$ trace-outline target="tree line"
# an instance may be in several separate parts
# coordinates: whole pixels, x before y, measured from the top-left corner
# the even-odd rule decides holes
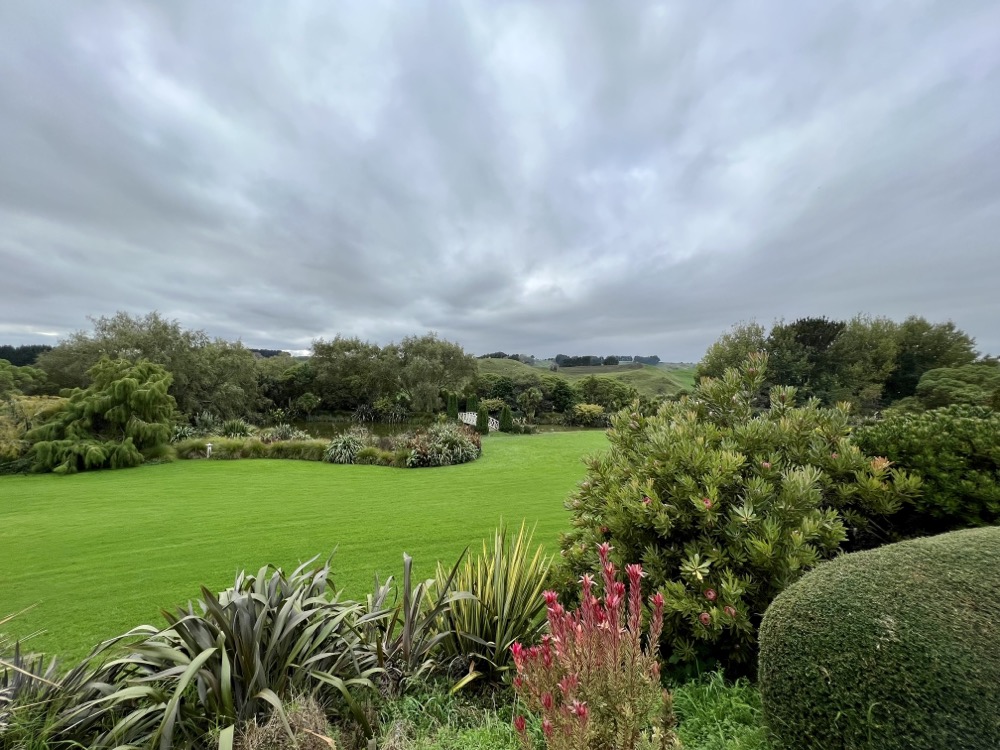
[[[728,368],[738,366],[752,352],[768,353],[768,385],[794,385],[801,398],[816,398],[825,405],[849,401],[859,413],[871,413],[887,407],[915,410],[958,403],[987,406],[1000,400],[1000,369],[995,358],[980,356],[973,338],[949,321],[935,324],[920,316],[910,316],[900,323],[884,317],[860,315],[846,321],[820,317],[804,317],[791,322],[777,321],[768,329],[756,321],[738,323],[711,345],[696,369],[698,377],[721,377]]]

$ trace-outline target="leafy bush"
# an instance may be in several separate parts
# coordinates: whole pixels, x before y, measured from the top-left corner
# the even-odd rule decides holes
[[[175,407],[174,398],[167,393],[173,378],[163,367],[144,360],[137,363],[104,357],[87,372],[93,383],[85,389],[74,389],[65,404],[41,425],[30,430],[24,437],[31,443],[36,470],[63,474],[95,469],[133,467],[143,462],[142,452],[170,441],[171,420]]]
[[[496,675],[509,669],[511,664],[511,648],[514,642],[535,643],[540,636],[545,626],[545,605],[542,594],[549,582],[551,559],[544,555],[541,546],[532,550],[533,533],[522,523],[518,535],[508,538],[508,528],[502,524],[495,534],[490,548],[484,538],[480,555],[466,557],[453,579],[456,590],[469,592],[474,598],[453,601],[445,616],[451,636],[441,643],[443,653],[473,663],[477,673]],[[447,572],[439,563],[436,578],[436,590],[444,590],[448,579]]]
[[[502,409],[499,421],[499,428],[501,432],[510,433],[514,431],[514,426],[513,417],[509,406],[505,404]]]
[[[479,402],[479,409],[486,409],[491,414],[499,413],[507,406],[507,402],[501,398],[486,398]]]
[[[399,695],[408,682],[429,676],[437,666],[437,653],[439,644],[450,636],[450,631],[442,625],[443,616],[453,602],[471,597],[470,593],[454,590],[453,582],[461,559],[435,590],[435,579],[427,579],[414,586],[412,580],[412,557],[403,553],[402,601],[398,601],[398,595],[391,575],[383,585],[376,574],[374,592],[367,597],[367,611],[372,614],[372,621],[367,627],[369,638],[376,644],[383,689],[390,695]]]
[[[597,549],[602,566],[604,589],[603,601],[593,594],[594,580],[586,573],[581,580],[581,607],[569,613],[560,605],[555,591],[545,591],[549,632],[539,645],[525,649],[519,642],[511,647],[517,673],[513,686],[530,711],[541,715],[546,746],[551,749],[608,748],[627,750],[642,746],[677,747],[670,697],[661,689],[657,647],[664,614],[664,598],[659,592],[650,599],[653,606],[645,648],[643,642],[641,584],[642,566],[627,565],[628,588],[617,580],[617,570],[609,555],[610,547],[604,543]],[[526,748],[535,747],[523,716],[517,716],[514,723]]]
[[[893,531],[900,536],[920,536],[951,530],[997,523],[1000,519],[1000,414],[987,408],[958,405],[918,414],[906,415],[896,414],[856,430],[855,442],[869,454],[883,456],[923,478],[923,493],[910,500],[889,519]]]
[[[214,414],[206,410],[199,413],[194,417],[193,426],[199,435],[215,435],[219,434],[222,427],[222,421]]]
[[[346,432],[333,438],[329,443],[326,449],[325,457],[325,461],[338,464],[350,464],[354,463],[357,453],[365,446],[363,439],[353,432]]]
[[[480,407],[477,413],[476,426],[476,430],[481,434],[488,434],[490,430],[489,417],[489,411],[484,407]]]
[[[243,438],[248,437],[253,433],[253,428],[242,418],[228,419],[222,423],[219,432],[220,436],[231,438]]]
[[[261,430],[258,434],[258,438],[266,444],[282,441],[297,441],[310,440],[312,435],[287,423],[283,423]]]
[[[192,439],[198,436],[198,430],[191,425],[181,424],[183,425],[175,425],[170,438],[170,443],[176,443]]]
[[[324,461],[328,443],[323,440],[311,439],[309,440],[279,441],[267,445],[266,458],[303,460],[312,461]]]
[[[566,423],[573,425],[588,427],[603,427],[608,425],[608,415],[606,414],[603,406],[597,404],[583,403],[577,403],[567,413]]]
[[[433,426],[424,433],[416,433],[407,443],[409,450],[406,466],[414,468],[455,465],[472,461],[479,457],[481,450],[481,444],[478,433],[465,426],[448,423]]]
[[[759,412],[754,401],[764,381],[766,357],[749,358],[742,371],[730,370],[722,380],[702,380],[690,398],[664,403],[654,417],[624,411],[615,416],[608,434],[611,450],[588,460],[588,476],[568,503],[574,528],[562,541],[566,564],[575,577],[598,565],[591,551],[597,541],[613,541],[619,562],[641,562],[653,587],[662,588],[666,597],[665,642],[673,662],[720,661],[749,670],[754,663],[758,618],[777,594],[821,560],[837,553],[850,532],[855,536],[867,530],[869,519],[896,511],[903,498],[913,496],[919,483],[880,460],[869,460],[849,440],[850,425],[846,408],[822,409],[814,402],[794,408],[794,388],[771,388],[771,409]]]
[[[948,748],[991,749],[1000,746],[1000,644],[995,632],[1000,621],[1000,527],[962,531],[890,545],[879,549],[846,555],[817,568],[778,597],[766,612],[761,628],[760,683],[766,720],[786,748],[908,750]]]

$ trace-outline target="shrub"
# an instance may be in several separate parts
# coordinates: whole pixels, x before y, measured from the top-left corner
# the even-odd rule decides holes
[[[1000,746],[1000,642],[995,633],[1000,619],[1000,527],[963,531],[886,546],[881,549],[845,555],[814,570],[778,597],[766,612],[761,628],[760,679],[765,717],[770,727],[787,748],[909,750],[948,748],[991,749]]]
[[[381,451],[376,446],[366,446],[358,450],[354,458],[353,463],[361,465],[378,465]]]
[[[311,439],[307,440],[285,441],[275,442],[268,445],[266,457],[277,459],[291,459],[313,461],[325,461],[325,453],[328,442],[321,440]]]
[[[487,409],[483,407],[480,407],[477,414],[476,430],[481,434],[488,434],[490,430],[489,419],[489,414]]]
[[[212,435],[219,434],[222,424],[221,420],[215,415],[208,411],[203,411],[195,416],[193,424],[199,435]]]
[[[499,421],[499,429],[501,432],[510,433],[514,431],[514,426],[513,417],[509,406],[505,404],[503,407]]]
[[[324,460],[331,463],[342,464],[350,464],[354,463],[357,453],[365,446],[363,440],[356,433],[350,432],[346,432],[333,438],[329,443],[326,448]]]
[[[268,444],[280,441],[293,441],[310,440],[312,435],[287,423],[278,424],[260,431],[257,435],[261,441]]]
[[[604,407],[597,404],[580,403],[574,405],[567,413],[567,423],[572,425],[588,427],[602,427],[608,425],[608,416],[605,412]]]
[[[466,411],[471,412],[478,412],[479,404],[477,395],[473,394],[468,396],[466,402]]]
[[[641,562],[653,587],[662,588],[668,605],[663,635],[673,663],[719,662],[750,671],[756,654],[756,631],[760,615],[776,595],[819,561],[836,553],[851,531],[860,534],[869,518],[895,511],[903,498],[917,491],[914,479],[889,468],[886,460],[869,460],[850,441],[847,408],[823,409],[814,402],[794,408],[794,388],[771,388],[771,409],[759,412],[754,404],[764,377],[766,357],[748,359],[741,372],[731,369],[722,380],[702,380],[690,398],[664,403],[654,417],[624,411],[615,416],[608,434],[611,450],[588,460],[588,476],[568,503],[574,528],[563,540],[566,564],[576,577],[598,565],[591,552],[596,541],[613,541],[619,562]]]
[[[198,431],[194,426],[184,424],[182,425],[175,425],[170,438],[170,443],[177,443],[183,441],[189,440],[198,436]]]
[[[457,420],[458,418],[458,395],[452,392],[448,394],[447,409],[447,414],[450,419]]]
[[[93,383],[85,389],[74,389],[66,403],[43,423],[26,434],[25,439],[31,442],[36,470],[65,474],[94,469],[133,467],[143,462],[142,452],[169,441],[175,401],[167,392],[173,378],[163,367],[144,360],[136,363],[104,357],[87,372]]]
[[[485,398],[479,404],[479,409],[486,409],[491,414],[500,413],[507,405],[506,401],[501,398]]]
[[[242,418],[228,419],[222,423],[219,430],[219,434],[224,437],[231,438],[242,438],[249,437],[253,431],[252,427]]]
[[[386,615],[382,612],[364,612],[358,603],[339,601],[328,592],[329,564],[310,571],[309,562],[287,576],[280,569],[262,568],[255,576],[240,572],[233,587],[216,596],[204,587],[198,609],[192,605],[164,615],[169,626],[164,630],[145,625],[100,646],[99,655],[121,641],[132,642],[130,655],[109,661],[92,677],[100,696],[69,708],[60,721],[74,740],[97,740],[92,746],[188,747],[221,730],[220,741],[231,743],[236,727],[276,714],[287,729],[284,702],[303,696],[317,696],[323,703],[346,710],[371,733],[371,728],[355,697],[358,691],[374,687],[372,679],[378,672],[374,650],[362,639],[361,632]]]
[[[677,747],[669,695],[661,689],[657,647],[664,614],[662,593],[650,597],[653,607],[645,649],[642,642],[641,565],[627,565],[628,588],[618,580],[608,544],[601,544],[598,551],[602,566],[604,589],[603,601],[593,594],[594,583],[589,573],[581,579],[581,607],[568,613],[559,603],[555,591],[545,591],[549,632],[540,645],[525,649],[520,643],[513,644],[512,653],[517,671],[513,686],[530,711],[541,715],[543,734],[549,749],[613,748],[627,750],[642,746]],[[535,746],[520,715],[514,721],[525,748]]]
[[[407,467],[414,468],[455,465],[475,460],[481,454],[481,445],[479,435],[466,426],[447,423],[433,426],[423,433],[417,433],[408,441],[409,452],[407,456]]]
[[[446,615],[446,621],[451,635],[440,644],[444,653],[474,664],[475,674],[495,675],[509,669],[511,664],[511,648],[514,642],[533,643],[540,637],[545,624],[545,604],[542,595],[549,582],[551,559],[545,556],[541,547],[532,548],[533,533],[522,523],[518,535],[508,537],[508,528],[502,524],[495,534],[490,548],[484,538],[480,555],[466,557],[453,580],[455,589],[469,592],[475,598],[453,601]],[[437,590],[443,590],[447,582],[447,571],[438,563],[436,579]]]
[[[470,593],[454,590],[453,582],[461,559],[434,591],[435,579],[427,579],[414,586],[412,579],[412,557],[403,553],[402,597],[400,601],[391,575],[383,585],[376,574],[374,592],[367,597],[367,611],[371,616],[371,622],[366,628],[368,638],[377,645],[378,664],[384,691],[391,696],[402,692],[408,682],[428,676],[437,668],[437,655],[439,644],[451,635],[443,623],[443,615],[454,601],[470,598]]]
[[[901,536],[919,536],[957,529],[997,523],[1000,519],[1000,413],[981,407],[951,406],[946,408],[912,415],[894,415],[856,430],[855,442],[869,454],[883,456],[923,478],[923,493],[905,503],[901,510],[889,519],[894,532]]]

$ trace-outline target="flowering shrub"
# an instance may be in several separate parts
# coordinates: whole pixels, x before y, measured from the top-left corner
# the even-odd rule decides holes
[[[673,729],[673,714],[669,693],[660,689],[658,647],[664,612],[664,598],[660,592],[651,597],[652,611],[645,646],[642,641],[641,565],[627,565],[628,588],[617,580],[616,567],[610,559],[611,546],[606,543],[597,546],[604,582],[604,600],[594,594],[594,579],[587,573],[581,579],[582,595],[579,610],[565,611],[553,590],[544,593],[549,631],[540,644],[527,648],[516,642],[511,649],[517,673],[513,687],[530,711],[540,714],[543,734],[549,750],[603,748],[627,750],[638,747],[679,748]],[[534,747],[523,715],[513,721],[524,747]]]
[[[641,562],[653,586],[662,589],[666,599],[664,641],[674,662],[714,662],[752,670],[760,616],[778,593],[823,559],[834,556],[845,541],[860,542],[918,491],[919,481],[892,468],[887,460],[865,456],[851,441],[847,408],[824,409],[813,401],[800,408],[794,405],[795,388],[776,387],[770,389],[770,409],[761,409],[757,399],[765,381],[766,357],[758,354],[720,380],[703,379],[691,396],[663,404],[652,417],[630,409],[615,416],[608,434],[611,449],[589,460],[588,476],[568,503],[574,529],[563,539],[563,554],[569,571],[577,575],[594,568],[594,542],[614,542],[620,562]]]

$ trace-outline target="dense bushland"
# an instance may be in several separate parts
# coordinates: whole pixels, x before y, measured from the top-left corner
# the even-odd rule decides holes
[[[996,633],[1000,612],[1000,528],[961,531],[887,546],[881,549],[845,555],[822,565],[778,596],[765,615],[761,628],[760,681],[766,720],[786,748],[936,750],[940,748],[995,748],[1000,746],[1000,646]]]
[[[619,564],[641,563],[648,576],[648,586],[662,589],[666,598],[664,645],[673,662],[715,661],[752,671],[756,652],[756,633],[760,615],[776,595],[821,560],[835,555],[846,541],[861,542],[876,533],[881,519],[890,515],[919,490],[918,482],[881,459],[868,457],[851,442],[849,414],[845,408],[822,409],[815,400],[796,407],[794,388],[772,387],[769,409],[758,409],[757,397],[766,379],[767,356],[756,354],[718,380],[703,380],[690,397],[664,404],[653,417],[626,410],[615,416],[608,434],[611,450],[588,459],[588,476],[568,502],[574,529],[563,538],[563,556],[574,578],[598,567],[593,551],[597,543],[610,542]]]

